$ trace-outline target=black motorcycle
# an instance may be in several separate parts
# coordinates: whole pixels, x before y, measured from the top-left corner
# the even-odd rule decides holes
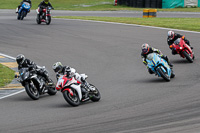
[[[46,93],[48,93],[50,95],[55,95],[57,92],[57,90],[56,90],[54,82],[51,80],[52,81],[52,85],[48,85],[48,83],[45,78],[40,75],[37,74],[37,70],[31,70],[30,72],[29,68],[21,68],[19,72],[19,76],[15,75],[15,78],[18,78],[18,82],[20,82],[25,88],[26,92],[30,97],[31,98],[34,100],[38,100],[41,94],[42,95]]]

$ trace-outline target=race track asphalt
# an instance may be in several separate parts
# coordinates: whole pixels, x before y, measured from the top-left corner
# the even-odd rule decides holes
[[[55,81],[55,75],[51,67],[53,63],[60,61],[64,64],[75,68],[80,73],[85,73],[89,76],[88,81],[93,84],[100,90],[102,97],[100,101],[95,103],[91,102],[84,103],[78,107],[72,107],[67,104],[59,91],[56,96],[42,96],[39,100],[35,101],[31,100],[25,92],[9,97],[0,100],[0,132],[5,133],[64,133],[124,133],[195,133],[200,132],[200,99],[199,95],[200,91],[200,60],[198,51],[200,50],[199,44],[200,40],[198,33],[178,32],[187,36],[194,48],[196,59],[192,64],[187,62],[186,59],[180,58],[179,55],[173,56],[166,42],[167,29],[157,29],[135,26],[94,22],[89,22],[74,20],[67,20],[53,19],[51,24],[47,26],[46,24],[37,25],[35,19],[36,14],[32,13],[22,21],[18,21],[15,14],[1,13],[0,14],[0,52],[14,57],[18,54],[21,53],[35,62],[39,65],[44,65],[49,71],[50,76]],[[142,62],[140,54],[141,50],[140,46],[144,43],[149,43],[150,45],[159,49],[166,54],[174,65],[174,70],[176,77],[169,82],[166,82],[162,79],[148,73]]]

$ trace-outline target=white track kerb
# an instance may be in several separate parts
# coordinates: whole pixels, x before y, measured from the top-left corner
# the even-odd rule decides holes
[[[4,99],[4,98],[12,96],[20,93],[25,91],[25,89],[21,90],[20,90],[16,92],[9,94],[5,96],[0,97],[0,99]],[[16,58],[5,54],[0,53],[0,56],[3,56],[9,58],[13,60],[16,60]]]
[[[169,30],[173,30],[185,32],[191,33],[200,34],[200,32],[190,31],[184,30],[174,29],[168,28],[156,27],[152,26],[148,26],[133,24],[127,24],[123,23],[111,22],[99,21],[89,20],[75,19],[71,19],[57,18],[53,18],[56,19],[68,20],[77,21],[92,22],[98,23],[113,24],[122,25],[129,26],[133,26],[151,28],[156,29]],[[17,92],[13,93],[3,97],[0,97],[0,99],[1,99],[11,96],[18,94],[25,91],[24,89],[22,90],[21,90]],[[4,56],[11,59],[15,60],[16,58],[10,56],[5,54],[0,53],[0,55]]]

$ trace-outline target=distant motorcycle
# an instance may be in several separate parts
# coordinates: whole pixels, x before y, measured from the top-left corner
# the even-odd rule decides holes
[[[44,8],[43,7],[42,14],[40,14],[40,9],[38,8],[37,10],[36,8],[37,16],[36,20],[37,24],[41,24],[43,22],[47,24],[45,25],[49,25],[51,22],[51,14],[50,10],[53,9],[49,6],[48,6]]]
[[[18,78],[18,82],[20,82],[25,88],[26,92],[29,96],[31,98],[34,100],[38,100],[40,96],[41,95],[47,93],[50,95],[54,95],[58,92],[57,91],[55,87],[55,85],[52,80],[53,85],[48,85],[47,82],[44,77],[41,76],[36,73],[36,70],[33,70],[29,71],[29,68],[21,68],[19,71],[19,76],[15,75],[15,78]]]
[[[58,80],[56,87],[56,88],[59,92],[60,89],[63,94],[64,99],[72,106],[79,106],[81,102],[83,102],[91,100],[91,101],[96,102],[100,100],[101,96],[99,91],[94,85],[90,84],[86,81],[86,84],[88,84],[93,88],[92,92],[89,88],[88,89],[86,85],[82,84],[73,77],[71,78],[66,77],[66,75],[61,75]]]
[[[22,6],[19,8],[17,19],[19,20],[23,20],[24,18],[25,17],[26,17],[28,12],[30,12],[30,8],[31,8],[30,4],[27,2],[23,2]]]
[[[194,59],[194,53],[189,45],[188,46],[182,38],[178,38],[177,41],[176,39],[172,45],[170,45],[170,48],[176,50],[176,51],[182,58],[186,58],[190,63],[193,63]]]
[[[148,68],[149,68],[157,75],[159,76],[157,77],[161,77],[167,81],[170,81],[170,78],[174,78],[175,74],[174,74],[172,69],[169,66],[167,62],[168,61],[166,61],[162,58],[161,58],[159,54],[153,53],[152,53],[148,55],[146,59]]]

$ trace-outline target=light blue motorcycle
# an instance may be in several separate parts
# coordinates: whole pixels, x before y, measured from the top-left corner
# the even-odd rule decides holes
[[[170,78],[174,78],[175,77],[175,73],[174,75],[173,71],[168,64],[167,61],[162,58],[161,57],[159,54],[156,53],[152,53],[148,55],[146,59],[148,68],[149,68],[156,74],[154,75],[158,75],[158,77],[161,77],[167,81],[170,81]]]
[[[17,19],[19,20],[23,20],[24,18],[24,16],[25,18],[27,14],[30,10],[31,6],[28,2],[23,2],[22,6],[19,8]]]

